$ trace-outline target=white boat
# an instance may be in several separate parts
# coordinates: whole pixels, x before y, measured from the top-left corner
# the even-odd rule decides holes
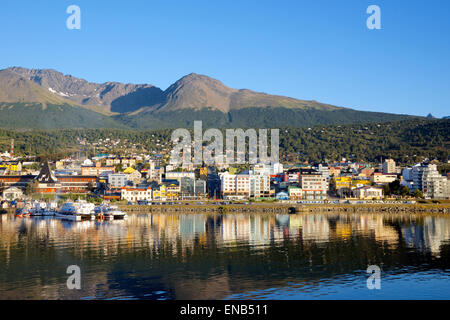
[[[32,206],[29,210],[31,216],[54,216],[55,214],[56,205],[53,203],[38,202],[34,202]]]
[[[95,205],[84,201],[77,201],[75,202],[68,202],[64,204],[56,214],[57,217],[65,219],[74,221],[89,220],[94,220],[95,216],[94,211]]]
[[[125,219],[127,218],[127,214],[116,206],[112,205],[102,205],[95,207],[94,211],[97,218],[105,217],[103,218],[105,219],[111,220],[116,219]]]

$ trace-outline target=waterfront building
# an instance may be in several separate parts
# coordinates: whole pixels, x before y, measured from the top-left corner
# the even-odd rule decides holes
[[[288,189],[289,198],[293,200],[302,200],[303,198],[303,191],[300,187],[296,186],[289,186]]]
[[[322,200],[327,198],[327,192],[329,188],[327,180],[322,174],[312,169],[301,169],[299,177],[299,182],[304,194],[304,198],[308,200]]]
[[[378,187],[369,186],[366,186],[362,187],[356,188],[352,191],[355,198],[367,200],[374,199],[382,199],[383,197],[383,189]]]
[[[411,171],[412,179],[413,183],[411,191],[414,191],[419,189],[422,190],[422,182],[423,172],[427,165],[420,163],[413,166]]]
[[[252,173],[242,174],[231,174],[226,172],[220,174],[221,184],[221,192],[224,197],[232,198],[230,197],[236,198],[236,196],[240,198],[245,197],[252,197],[256,198],[265,197],[269,197],[271,193],[270,188],[270,176],[266,174],[256,174]]]
[[[423,169],[422,180],[422,191],[425,198],[436,199],[446,199],[450,197],[450,196],[447,192],[447,178],[439,173],[435,164],[430,164]]]
[[[162,184],[153,189],[153,199],[156,200],[164,201],[171,200],[175,200],[179,198],[179,187],[174,184]]]
[[[133,202],[141,201],[142,200],[151,201],[152,199],[152,188],[148,187],[123,187],[121,190],[121,199]]]
[[[23,190],[25,190],[26,186],[28,185],[30,181],[37,177],[35,176],[37,175],[1,175],[0,177],[0,191],[2,190],[1,189],[5,189],[11,187],[17,187]]]
[[[202,180],[197,180],[187,177],[182,177],[180,180],[180,197],[184,199],[185,198],[205,196],[206,194],[206,181]]]
[[[57,179],[60,184],[60,192],[65,193],[86,193],[93,190],[97,187],[98,177],[93,175],[89,176],[69,175],[56,175]]]
[[[352,176],[340,176],[338,177],[334,177],[333,179],[336,191],[342,189],[351,189]]]
[[[270,186],[270,176],[267,174],[262,174],[258,175],[254,174],[250,174],[249,177],[249,197],[259,198],[264,197],[270,197],[271,193]]]

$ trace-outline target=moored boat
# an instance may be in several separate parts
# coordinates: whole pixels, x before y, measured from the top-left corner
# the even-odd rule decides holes
[[[56,216],[60,218],[74,221],[91,220],[95,219],[94,209],[94,205],[85,201],[78,201],[74,202],[68,202],[64,204],[56,214]]]
[[[117,207],[117,206],[104,204],[99,206],[95,207],[94,211],[97,218],[103,220],[103,219],[108,220],[114,220],[125,219],[127,218],[127,214],[121,210]]]
[[[55,203],[35,202],[30,210],[30,215],[33,216],[55,216],[56,212],[55,211],[57,204]]]

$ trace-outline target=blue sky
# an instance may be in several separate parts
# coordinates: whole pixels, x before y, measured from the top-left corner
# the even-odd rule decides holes
[[[228,0],[179,0],[111,1],[59,0],[23,1],[0,1],[0,68],[19,66],[31,68],[50,68],[95,82],[115,81],[135,83],[151,83],[164,89],[181,77],[192,72],[203,74],[219,79],[228,86],[312,100],[363,110],[424,115],[430,113],[439,117],[450,115],[450,0],[417,1],[409,0],[344,0],[340,1]],[[67,30],[66,25],[66,7],[76,3],[81,9],[81,30]],[[366,9],[371,3],[381,7],[381,30],[369,30],[366,26]]]

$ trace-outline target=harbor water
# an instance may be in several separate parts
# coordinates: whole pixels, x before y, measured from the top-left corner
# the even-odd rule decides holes
[[[243,214],[178,214],[166,213],[130,214],[127,220],[69,222],[52,217],[20,218],[10,214],[0,216],[0,299],[419,299],[450,299],[450,215],[375,213]],[[69,289],[67,283],[71,274],[67,273],[69,266],[78,266],[80,271],[81,289]],[[372,274],[367,272],[368,266],[376,266],[380,268],[379,288],[369,288],[368,279]]]

